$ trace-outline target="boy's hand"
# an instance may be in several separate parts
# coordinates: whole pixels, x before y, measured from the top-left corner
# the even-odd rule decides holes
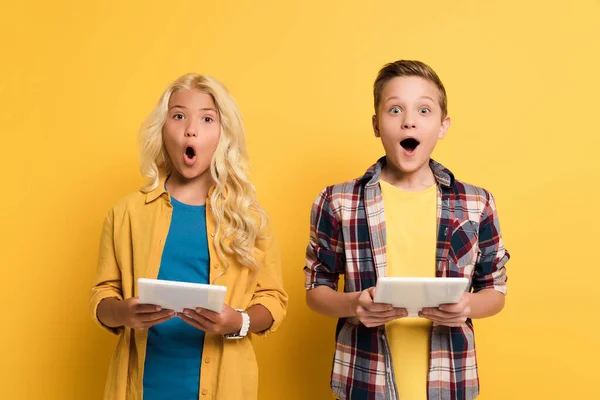
[[[455,327],[462,325],[470,317],[471,311],[470,303],[472,294],[465,292],[458,303],[441,305],[437,308],[424,308],[419,314],[420,317],[428,319],[440,325]]]
[[[375,287],[370,287],[370,288],[362,291],[357,299],[356,314],[357,317],[365,326],[370,328],[383,325],[395,319],[405,317],[408,315],[407,310],[403,308],[395,308],[388,304],[373,303],[373,299]]]
[[[207,333],[222,335],[228,334],[237,333],[241,330],[243,321],[241,313],[226,305],[225,304],[220,314],[203,308],[196,308],[196,310],[184,309],[183,313],[178,313],[177,316],[190,325]]]
[[[146,329],[162,322],[166,321],[175,316],[174,311],[166,309],[162,310],[160,306],[148,304],[140,304],[138,297],[133,297],[121,301],[117,301],[116,306],[114,311],[116,320],[119,321],[119,325],[137,329]]]

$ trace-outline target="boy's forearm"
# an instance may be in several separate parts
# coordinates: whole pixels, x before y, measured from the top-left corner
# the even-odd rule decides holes
[[[493,289],[485,289],[471,295],[471,299],[469,303],[470,307],[470,318],[476,319],[489,317],[498,313],[503,309],[505,302],[505,295]]]
[[[348,318],[356,316],[356,310],[358,302],[358,297],[360,296],[360,292],[356,292],[346,293],[338,292],[326,286],[319,286],[319,287],[306,291],[306,302],[310,309],[316,312],[327,316],[339,318]]]

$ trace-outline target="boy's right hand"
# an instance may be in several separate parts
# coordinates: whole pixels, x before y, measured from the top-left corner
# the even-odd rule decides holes
[[[387,304],[374,303],[373,300],[375,287],[371,287],[362,291],[357,299],[356,314],[357,317],[363,325],[370,328],[382,325],[396,319],[405,317],[409,314],[405,308],[395,308],[391,305]]]

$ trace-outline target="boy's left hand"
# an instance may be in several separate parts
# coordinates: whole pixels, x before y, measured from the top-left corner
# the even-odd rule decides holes
[[[222,335],[227,334],[238,333],[242,327],[242,317],[241,313],[232,308],[225,304],[220,314],[200,307],[194,310],[186,309],[181,313],[177,313],[177,316],[190,325],[207,333]]]
[[[457,327],[465,323],[465,322],[470,316],[471,312],[470,303],[472,294],[465,292],[458,303],[441,305],[437,308],[425,308],[419,312],[419,317],[428,319],[440,325],[453,327]]]

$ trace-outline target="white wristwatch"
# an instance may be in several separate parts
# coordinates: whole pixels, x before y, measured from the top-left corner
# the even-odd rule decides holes
[[[239,339],[243,338],[247,336],[250,325],[250,319],[249,315],[245,312],[245,310],[240,309],[236,309],[236,311],[240,312],[242,316],[242,326],[239,333],[235,334],[236,333],[223,335],[226,339]]]

